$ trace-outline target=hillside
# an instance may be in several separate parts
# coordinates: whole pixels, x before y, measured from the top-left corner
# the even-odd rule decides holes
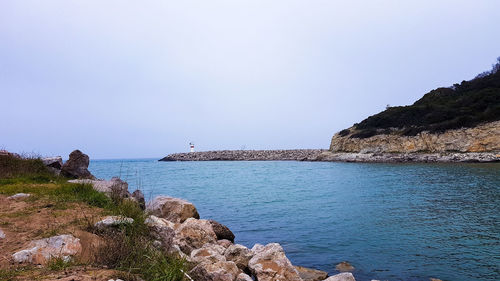
[[[460,152],[483,152],[500,150],[500,101],[500,57],[490,71],[483,72],[473,79],[447,88],[440,88],[433,90],[411,105],[391,107],[358,123],[347,129],[338,132],[332,139],[330,150],[338,152],[445,152],[453,151]]]
[[[391,107],[356,124],[351,128],[339,132],[343,136],[348,135],[352,138],[366,138],[381,134],[398,134],[408,136],[414,136],[423,131],[428,131],[432,133],[439,133],[451,129],[456,129],[466,127],[473,127],[482,123],[500,120],[500,70],[500,57],[491,71],[484,72],[472,80],[460,83],[447,88],[438,88],[426,94],[412,105]]]

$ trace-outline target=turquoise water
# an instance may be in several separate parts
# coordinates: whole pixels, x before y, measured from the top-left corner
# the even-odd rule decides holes
[[[99,178],[119,176],[128,181],[131,190],[140,187],[148,199],[160,194],[184,198],[195,204],[202,218],[214,219],[228,226],[236,234],[236,242],[251,247],[256,243],[278,242],[283,246],[292,263],[336,273],[335,264],[345,260],[357,267],[354,273],[357,280],[427,280],[432,277],[448,280],[500,280],[500,164],[370,164],[348,163],[291,162],[158,162],[154,159],[140,160],[105,160],[91,161],[90,171]]]

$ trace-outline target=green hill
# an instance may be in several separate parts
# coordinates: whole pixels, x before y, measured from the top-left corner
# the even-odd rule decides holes
[[[500,120],[500,56],[492,70],[482,73],[472,80],[463,82],[447,88],[438,88],[426,94],[412,105],[406,106],[389,107],[384,111],[369,117],[358,124],[354,125],[355,132],[349,137],[354,138],[365,138],[380,134],[399,134],[411,136],[423,131],[437,132],[464,127],[473,127],[481,123]],[[351,132],[347,128],[338,134],[347,135]]]

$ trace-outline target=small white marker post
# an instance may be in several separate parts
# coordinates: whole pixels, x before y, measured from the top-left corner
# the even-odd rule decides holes
[[[190,147],[190,152],[194,152],[194,144],[193,143],[189,143]]]

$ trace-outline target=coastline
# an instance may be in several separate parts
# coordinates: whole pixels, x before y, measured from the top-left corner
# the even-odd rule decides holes
[[[178,153],[168,155],[157,161],[302,161],[335,162],[385,163],[400,163],[411,162],[430,163],[434,162],[439,163],[485,163],[500,162],[500,152],[434,152],[420,152],[402,153],[398,152],[390,153],[376,153],[372,152],[368,153],[354,152],[334,152],[323,149],[295,149],[293,150],[230,150]]]

